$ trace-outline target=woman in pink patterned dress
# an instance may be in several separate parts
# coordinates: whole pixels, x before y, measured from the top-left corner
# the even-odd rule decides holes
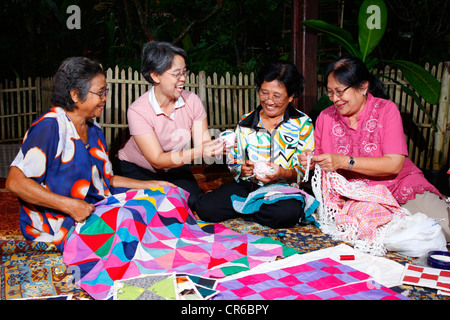
[[[313,164],[317,164],[327,172],[337,171],[349,180],[357,179],[365,181],[369,185],[382,184],[386,185],[398,202],[412,213],[421,212],[441,222],[447,241],[450,241],[449,214],[449,208],[437,189],[426,180],[422,172],[408,157],[408,151],[400,112],[395,104],[387,99],[387,95],[380,80],[370,73],[365,65],[360,59],[348,56],[339,59],[328,66],[325,78],[327,82],[327,93],[334,104],[321,112],[317,119],[315,126],[315,150],[312,159]],[[304,167],[307,163],[307,156],[313,152],[308,150],[300,155],[300,161]]]

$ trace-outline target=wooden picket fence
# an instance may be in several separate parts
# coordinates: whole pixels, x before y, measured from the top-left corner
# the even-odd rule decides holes
[[[392,81],[384,80],[391,98],[399,107],[402,112],[411,159],[421,168],[429,170],[439,170],[438,166],[448,162],[450,123],[450,115],[448,102],[449,88],[448,79],[450,63],[446,62],[433,67],[425,66],[438,80],[444,83],[441,95],[441,103],[437,105],[424,104],[434,122],[438,123],[438,131],[434,132],[431,120],[402,89],[399,85]],[[235,127],[242,115],[251,111],[259,104],[253,73],[233,75],[227,73],[223,78],[215,74],[208,76],[204,71],[197,74],[189,74],[184,88],[197,94],[205,106],[211,134],[216,137],[221,130]],[[52,83],[52,78],[37,78],[18,81],[0,83],[0,143],[20,141],[33,120],[51,107],[50,98]],[[126,115],[128,106],[138,97],[148,90],[150,86],[139,72],[131,69],[123,70],[116,67],[106,71],[108,84],[110,89],[105,110],[98,121],[104,131],[107,143],[109,148],[118,148],[128,136],[128,127]],[[407,84],[400,71],[394,68],[387,67],[376,72],[390,76],[397,81]],[[319,75],[318,96],[320,97],[325,91]],[[443,154],[436,150],[444,150]]]
[[[259,102],[253,73],[248,75],[240,74],[238,76],[227,73],[225,77],[219,78],[217,74],[207,77],[205,72],[201,71],[198,75],[190,74],[185,83],[185,90],[191,91],[198,95],[204,106],[207,114],[210,131],[213,136],[217,138],[217,133],[221,130],[234,128],[242,116],[252,110]],[[134,71],[130,68],[126,70],[121,70],[116,66],[114,70],[108,69],[106,73],[110,90],[104,112],[98,122],[104,129],[106,140],[109,147],[115,144],[121,144],[127,136],[127,123],[126,112],[129,105],[142,94],[149,90],[151,86],[138,71]]]

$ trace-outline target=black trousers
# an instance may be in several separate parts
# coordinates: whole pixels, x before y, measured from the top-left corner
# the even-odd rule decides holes
[[[161,180],[170,182],[190,193],[188,200],[188,204],[191,210],[195,212],[195,203],[197,202],[198,198],[202,192],[189,166],[185,165],[177,168],[170,169],[164,172],[163,171],[155,173],[147,169],[141,167],[133,163],[121,160],[120,159],[119,164],[120,175],[139,180]]]
[[[303,205],[299,200],[291,199],[281,200],[271,204],[263,204],[258,212],[252,215],[246,214],[241,214],[235,211],[232,205],[231,195],[235,195],[246,198],[250,192],[257,190],[259,186],[251,182],[243,181],[237,182],[232,180],[232,182],[224,184],[215,190],[201,195],[196,204],[196,211],[200,219],[207,222],[220,222],[231,218],[242,217],[246,219],[250,219],[263,225],[275,228],[285,228],[294,226],[299,222],[300,218],[304,218],[304,212]]]

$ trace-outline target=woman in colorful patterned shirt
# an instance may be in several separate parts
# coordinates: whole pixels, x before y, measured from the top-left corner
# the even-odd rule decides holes
[[[399,204],[406,208],[412,213],[421,212],[437,220],[442,220],[441,225],[448,242],[450,238],[448,205],[440,197],[439,191],[426,180],[422,172],[408,157],[408,151],[400,112],[395,104],[387,99],[387,95],[380,80],[370,73],[364,63],[356,57],[344,57],[332,63],[328,68],[326,73],[327,85],[327,93],[334,105],[321,112],[315,124],[315,150],[312,159],[312,165],[317,164],[327,172],[336,170],[349,180],[356,179],[361,179],[370,185],[382,184],[387,186]],[[307,158],[312,152],[308,150],[300,155],[301,164],[306,164]]]
[[[294,108],[291,103],[294,99],[302,94],[304,86],[304,78],[293,64],[280,61],[268,65],[262,68],[255,79],[258,87],[259,96],[261,103],[253,112],[243,116],[235,131],[237,140],[236,147],[230,152],[228,162],[230,170],[235,173],[235,180],[221,186],[217,189],[200,197],[196,207],[198,216],[204,221],[217,222],[240,216],[233,206],[231,196],[236,196],[245,198],[252,192],[263,186],[278,183],[297,187],[305,172],[298,160],[298,155],[305,149],[314,149],[313,124],[308,116]],[[286,199],[272,203],[261,205],[258,211],[252,215],[253,220],[264,225],[276,228],[292,226],[299,222],[304,214],[303,205],[300,201],[293,199]],[[269,170],[264,174],[260,171],[259,167],[263,162]]]
[[[140,181],[114,175],[108,155],[104,134],[94,119],[100,116],[104,108],[108,91],[105,75],[99,64],[83,57],[73,57],[63,61],[54,78],[54,85],[51,100],[54,106],[35,121],[26,133],[20,151],[12,163],[6,182],[7,189],[17,194],[20,199],[20,227],[25,239],[30,240],[52,242],[62,251],[68,233],[74,223],[86,220],[94,210],[93,204],[117,192],[122,192],[129,188],[140,189],[164,186],[175,186],[169,183],[158,181]]]

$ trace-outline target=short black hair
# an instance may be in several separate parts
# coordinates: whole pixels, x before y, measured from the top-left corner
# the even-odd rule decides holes
[[[287,93],[289,97],[294,95],[294,98],[299,97],[303,93],[305,80],[303,75],[299,71],[297,67],[292,63],[287,61],[279,60],[270,63],[262,67],[255,78],[255,82],[259,90],[263,82],[270,82],[276,80],[282,84],[286,89]]]
[[[187,56],[184,50],[168,42],[158,41],[154,41],[144,44],[141,55],[141,73],[143,76],[149,83],[154,84],[154,82],[149,73],[154,72],[160,75],[167,71],[172,66],[173,60],[175,55],[180,55],[186,60]]]
[[[349,86],[357,88],[361,88],[365,81],[369,82],[368,90],[373,96],[381,98],[388,99],[388,95],[381,80],[369,71],[367,67],[361,59],[353,56],[343,56],[333,62],[327,67],[325,75],[325,85],[327,85],[329,75],[332,74],[337,81],[346,86]]]
[[[54,83],[52,91],[51,103],[68,111],[72,111],[77,108],[71,97],[70,91],[76,89],[81,100],[85,100],[91,86],[91,81],[97,74],[105,74],[100,64],[85,57],[71,57],[64,60],[59,67],[54,77]]]

